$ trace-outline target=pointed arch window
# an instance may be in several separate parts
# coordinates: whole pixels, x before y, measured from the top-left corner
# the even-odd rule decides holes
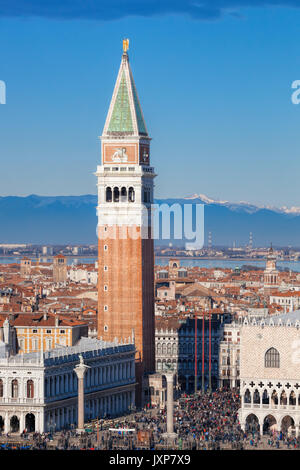
[[[251,394],[248,388],[245,392],[244,397],[244,403],[251,403]]]
[[[277,349],[273,348],[269,348],[265,354],[265,367],[270,368],[279,368],[280,366],[280,355]]]
[[[0,397],[3,397],[3,389],[4,391],[3,385],[3,381],[4,380],[0,379]]]

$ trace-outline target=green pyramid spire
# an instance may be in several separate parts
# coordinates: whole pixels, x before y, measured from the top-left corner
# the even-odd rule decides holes
[[[128,55],[125,51],[123,54],[120,68],[109,110],[106,122],[104,128],[103,135],[111,136],[116,135],[148,136],[146,127],[136,89],[129,63]]]
[[[147,132],[142,112],[137,94],[136,88],[133,79],[131,72],[130,74],[131,82],[133,95],[135,111],[137,122],[139,134],[143,134],[147,135]]]
[[[108,128],[108,132],[118,132],[133,133],[134,132],[131,113],[130,107],[128,89],[125,74],[123,69],[121,80],[119,87]]]

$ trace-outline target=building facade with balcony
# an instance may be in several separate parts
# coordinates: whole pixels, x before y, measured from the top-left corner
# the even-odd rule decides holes
[[[292,433],[298,436],[300,420],[300,310],[285,314],[275,315],[267,319],[245,321],[241,329],[240,378],[241,407],[239,411],[239,419],[243,429],[254,429],[259,430],[261,434],[270,430]]]
[[[189,318],[184,320],[174,319],[166,319],[162,318],[156,321],[157,327],[155,333],[156,361],[156,371],[161,374],[168,366],[172,367],[176,375],[178,383],[182,391],[191,392],[195,390],[195,359],[196,351],[195,344],[197,344],[197,387],[199,390],[202,386],[202,376],[204,376],[204,384],[206,389],[209,385],[209,364],[211,367],[211,378],[212,388],[217,388],[219,376],[219,347],[222,333],[223,315],[212,315],[211,324],[209,327],[208,313],[204,321],[204,352],[203,349],[203,324],[200,314],[197,323],[197,332],[195,335],[195,320]],[[204,375],[202,372],[202,361],[204,355]]]
[[[133,343],[125,344],[111,343],[83,337],[76,346],[59,348],[44,352],[34,352],[26,354],[8,357],[0,357],[0,427],[5,433],[10,432],[21,433],[25,428],[29,432],[45,432],[76,427],[78,414],[78,386],[77,379],[74,369],[79,362],[79,354],[81,354],[88,368],[84,381],[85,405],[85,420],[113,416],[121,414],[134,407],[135,401],[135,347]]]
[[[239,387],[240,383],[240,334],[241,324],[239,323],[233,322],[228,324],[223,324],[223,336],[220,342],[219,351],[219,388],[232,388]]]

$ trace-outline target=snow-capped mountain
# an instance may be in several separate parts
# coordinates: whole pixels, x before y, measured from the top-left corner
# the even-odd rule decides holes
[[[198,200],[205,204],[209,205],[210,204],[223,205],[233,210],[241,208],[249,212],[255,212],[262,209],[266,209],[281,213],[299,215],[300,213],[300,207],[296,206],[288,207],[286,206],[278,207],[267,205],[255,205],[245,201],[240,201],[236,203],[225,200],[214,199],[203,194],[193,194],[195,195],[185,197],[184,199],[191,200]]]
[[[96,230],[97,220],[96,216],[97,196],[95,195],[45,197],[34,195],[26,197],[0,197],[0,243],[64,244],[68,243],[73,244],[96,243]],[[205,242],[210,231],[213,245],[230,245],[234,242],[241,245],[246,245],[249,240],[249,233],[252,232],[254,246],[265,246],[273,242],[274,246],[300,246],[300,207],[288,207],[276,208],[265,206],[260,207],[246,202],[233,203],[225,200],[217,200],[202,194],[185,197],[184,198],[170,199],[157,199],[155,203],[171,205],[175,203],[182,205],[199,202],[204,204],[204,218]],[[178,245],[180,241],[174,241],[171,237],[170,241]]]

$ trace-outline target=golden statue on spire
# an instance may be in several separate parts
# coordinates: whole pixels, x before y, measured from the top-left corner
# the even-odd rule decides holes
[[[124,39],[123,42],[123,51],[126,53],[129,48],[129,39]]]

